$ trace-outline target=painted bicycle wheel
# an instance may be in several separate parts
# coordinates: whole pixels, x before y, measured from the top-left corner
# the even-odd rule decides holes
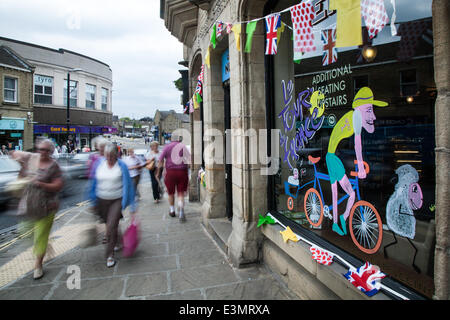
[[[370,254],[376,253],[380,247],[382,242],[382,222],[379,214],[373,205],[365,201],[361,200],[354,204],[351,210],[349,218],[349,229],[352,240],[359,249],[365,253]]]
[[[307,189],[304,199],[304,209],[306,217],[309,222],[312,226],[317,227],[321,225],[323,218],[324,213],[322,200],[317,190],[313,188]]]
[[[292,211],[294,208],[294,201],[293,197],[288,197],[287,202],[287,206],[290,211]]]

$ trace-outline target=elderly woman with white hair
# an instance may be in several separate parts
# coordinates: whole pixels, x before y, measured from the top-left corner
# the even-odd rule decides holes
[[[44,275],[43,270],[43,260],[47,249],[49,236],[55,215],[59,207],[59,200],[58,193],[62,190],[64,182],[63,181],[61,168],[58,164],[52,157],[55,147],[52,141],[47,139],[37,141],[36,148],[37,153],[33,153],[18,151],[12,152],[11,157],[21,163],[22,167],[20,174],[21,177],[29,177],[31,181],[25,188],[18,207],[18,215],[24,217],[26,229],[30,228],[34,228],[34,247],[33,251],[36,256],[35,271],[34,269],[33,279],[40,279]]]
[[[95,206],[94,210],[106,224],[106,237],[107,243],[106,247],[107,267],[113,267],[116,262],[114,258],[114,249],[119,241],[119,222],[122,217],[122,210],[125,210],[129,205],[131,213],[135,213],[135,190],[126,164],[117,157],[118,153],[117,147],[111,143],[106,143],[104,150],[104,157],[99,159],[94,165],[92,175],[89,197]]]
[[[161,198],[161,191],[159,183],[160,183],[155,174],[157,169],[160,154],[159,149],[159,143],[156,141],[152,141],[150,144],[150,149],[145,156],[147,162],[146,163],[147,167],[149,170],[153,194],[154,202],[158,203]]]

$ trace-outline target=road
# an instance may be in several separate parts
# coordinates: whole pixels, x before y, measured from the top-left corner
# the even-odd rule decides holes
[[[70,181],[71,185],[69,194],[60,199],[60,212],[72,207],[86,200],[86,192],[89,181],[86,179],[75,179]],[[19,219],[15,216],[16,210],[16,206],[13,204],[6,208],[0,208],[0,236],[5,231],[12,228],[17,225]],[[149,146],[144,144],[144,139],[121,138],[114,135],[109,141],[120,143],[124,148],[145,149],[149,149]],[[143,170],[143,174],[140,180],[145,182],[149,177],[147,170]]]

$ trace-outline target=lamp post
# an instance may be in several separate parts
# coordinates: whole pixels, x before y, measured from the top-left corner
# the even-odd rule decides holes
[[[91,133],[91,127],[93,123],[93,122],[91,119],[89,122],[89,148],[91,152],[92,150],[92,144],[91,140],[92,142]]]
[[[67,104],[66,115],[67,137],[67,141],[69,141],[70,131],[70,92],[71,94],[70,87],[70,72],[84,71],[83,70],[79,68],[76,68],[68,70],[67,75]]]

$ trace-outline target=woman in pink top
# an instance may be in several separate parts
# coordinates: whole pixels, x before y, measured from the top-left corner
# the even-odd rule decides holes
[[[161,174],[164,164],[166,173],[164,179],[165,184],[168,192],[168,196],[170,207],[169,215],[175,218],[174,197],[176,187],[178,198],[179,216],[180,222],[185,222],[184,207],[184,196],[187,189],[189,179],[188,176],[188,165],[190,161],[190,154],[185,145],[181,143],[182,137],[172,134],[172,138],[174,141],[165,146],[159,158],[158,171],[158,177],[161,177]]]

